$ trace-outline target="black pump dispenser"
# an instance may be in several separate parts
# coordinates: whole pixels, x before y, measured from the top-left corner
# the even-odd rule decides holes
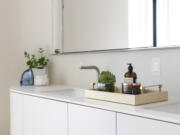
[[[128,68],[128,72],[131,73],[133,72],[133,67],[131,63],[126,64],[129,65]]]
[[[126,72],[124,76],[126,81],[124,82],[129,82],[136,83],[137,77],[136,73],[134,72],[133,71],[133,67],[131,63],[128,63],[129,67],[128,65],[128,70],[127,74]]]

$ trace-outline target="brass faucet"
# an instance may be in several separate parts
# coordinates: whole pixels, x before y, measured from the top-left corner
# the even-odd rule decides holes
[[[97,81],[99,79],[100,71],[98,67],[96,66],[81,66],[80,69],[95,69],[97,72]]]

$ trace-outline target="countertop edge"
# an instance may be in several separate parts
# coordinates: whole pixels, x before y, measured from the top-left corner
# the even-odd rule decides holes
[[[111,104],[115,104],[117,103],[113,103],[104,101],[91,100],[95,102],[106,103],[110,105],[99,104],[86,102],[81,101],[77,99],[70,98],[64,97],[56,97],[45,95],[37,91],[36,93],[31,93],[27,91],[20,90],[20,88],[18,87],[11,87],[10,90],[10,92],[17,93],[25,95],[27,95],[41,98],[48,99],[58,101],[82,106],[95,108],[118,113],[125,114],[133,116],[140,117],[148,119],[160,121],[169,123],[173,124],[177,124],[180,125],[180,118],[179,120],[174,118],[167,117],[154,114],[157,112],[148,111],[144,109],[140,108],[142,107],[133,106],[122,104],[123,106],[127,106],[131,108],[130,110],[126,109],[120,109],[113,106],[111,106]],[[163,112],[158,112],[161,113]]]

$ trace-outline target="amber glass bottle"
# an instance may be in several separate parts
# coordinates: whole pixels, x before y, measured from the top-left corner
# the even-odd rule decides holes
[[[130,83],[136,83],[137,77],[136,73],[134,71],[133,73],[133,68],[132,64],[127,64],[129,65],[128,68],[128,72],[126,72],[124,76],[125,78],[125,80],[123,81]]]

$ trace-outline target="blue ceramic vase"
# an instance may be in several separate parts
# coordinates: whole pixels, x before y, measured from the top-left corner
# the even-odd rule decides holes
[[[34,85],[34,77],[32,69],[27,69],[27,70],[23,72],[20,83],[21,86],[30,86]]]

